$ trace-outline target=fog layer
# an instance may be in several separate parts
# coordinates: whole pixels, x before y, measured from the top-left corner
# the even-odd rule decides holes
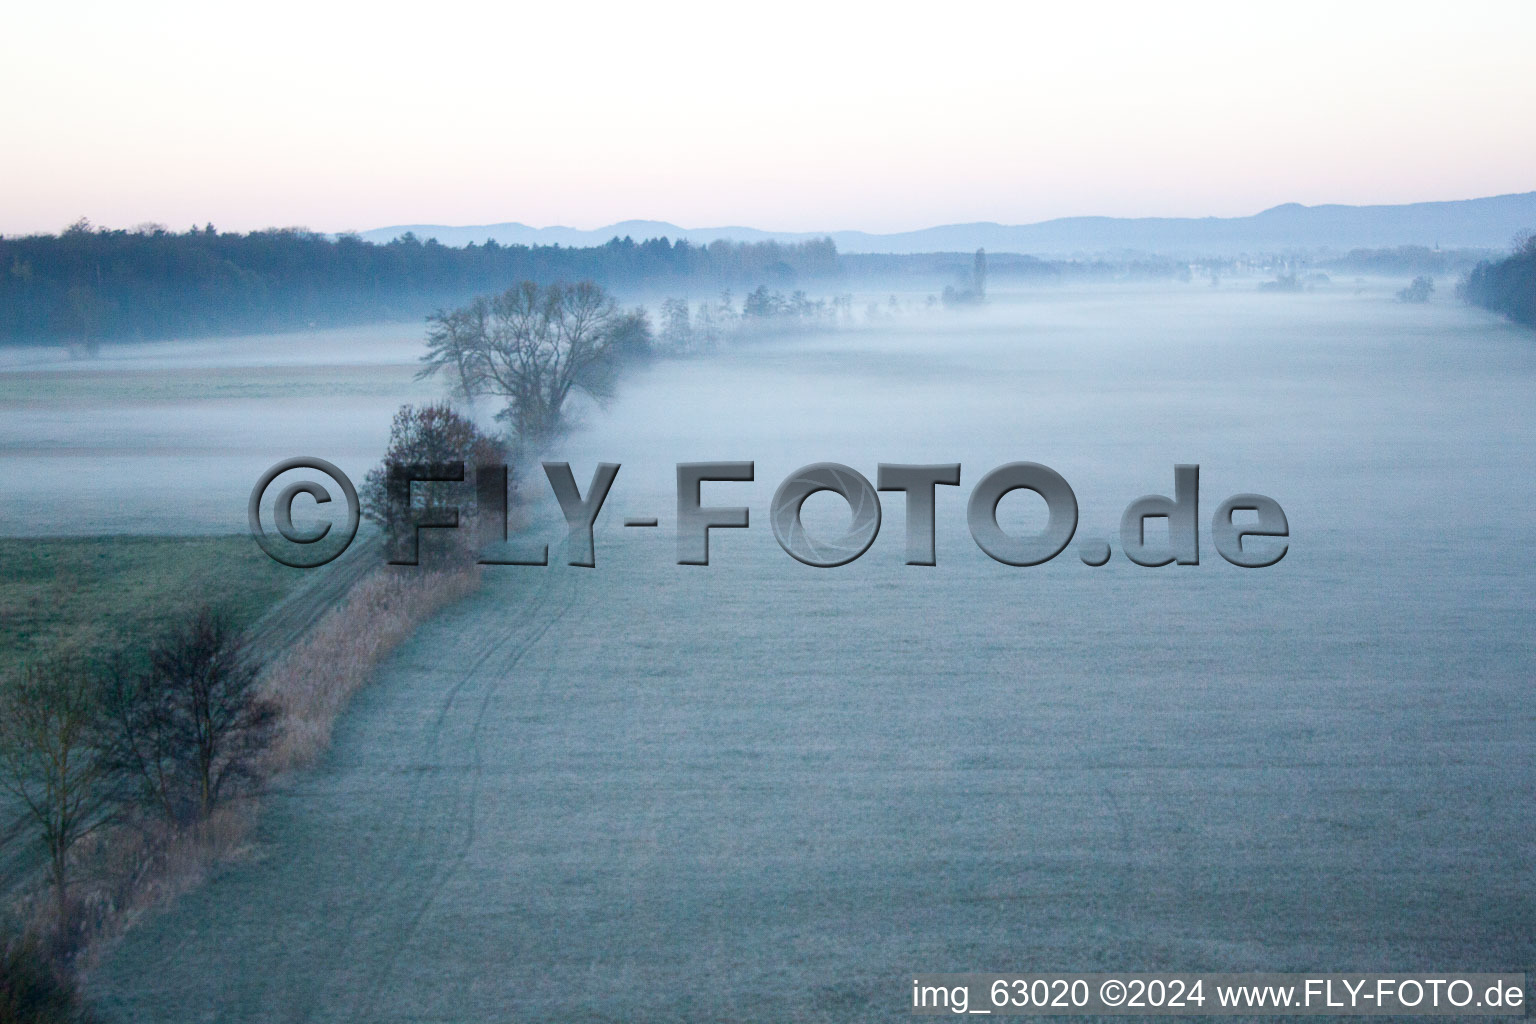
[[[597,530],[597,568],[488,568],[483,593],[427,625],[385,667],[343,722],[327,762],[270,799],[256,853],[134,930],[92,981],[101,1007],[124,1020],[883,1019],[905,1011],[910,972],[982,970],[1498,970],[1533,960],[1532,835],[1521,807],[1536,778],[1530,705],[1536,352],[1527,333],[1447,302],[1399,306],[1379,294],[1261,294],[1194,288],[1031,292],[997,297],[986,311],[746,347],[643,371],[552,455],[570,461],[583,488],[598,460],[623,463]],[[831,571],[801,566],[777,547],[766,520],[772,490],[796,466],[841,461],[874,479],[877,462],[962,462],[962,486],[938,489],[937,567],[905,566],[903,503],[886,494],[883,531],[860,561]],[[1008,568],[981,555],[965,529],[965,496],[987,469],[1021,458],[1051,465],[1073,485],[1082,510],[1078,536],[1110,539],[1115,558],[1091,569],[1069,551],[1042,568]],[[1119,551],[1119,511],[1142,493],[1172,493],[1174,463],[1201,464],[1201,565],[1132,566]],[[750,506],[751,529],[714,533],[709,568],[676,566],[674,464],[707,459],[755,460],[755,483],[705,485],[705,504]],[[1272,496],[1290,517],[1291,554],[1270,570],[1239,570],[1216,557],[1207,532],[1216,504],[1241,490]],[[314,453],[360,454],[365,420],[406,390],[396,379],[353,409],[321,403],[326,426],[356,440]],[[295,424],[293,433],[252,435],[251,463],[326,443],[327,432]],[[561,538],[554,502],[535,480],[538,540]],[[1030,529],[1040,511],[1017,494],[1000,509],[1005,526]],[[624,516],[659,516],[660,529],[623,529]],[[8,412],[38,434],[41,411]],[[146,474],[186,465],[169,454]]]

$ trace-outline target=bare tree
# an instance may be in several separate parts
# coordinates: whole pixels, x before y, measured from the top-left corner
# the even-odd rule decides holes
[[[118,673],[105,704],[112,734],[113,767],[138,782],[146,802],[178,824],[205,817],[240,784],[255,780],[258,756],[270,740],[277,710],[255,692],[259,668],[248,655],[243,635],[223,615],[204,606],[183,625],[168,631],[150,647],[147,672]]]
[[[697,312],[692,333],[697,340],[699,347],[705,350],[713,350],[720,341],[721,331],[715,311],[708,302],[701,302],[698,306]]]
[[[487,336],[490,302],[482,297],[463,307],[450,311],[439,310],[428,318],[427,353],[423,358],[424,368],[416,374],[419,379],[441,372],[449,379],[452,396],[472,400],[479,391],[485,372],[483,339]]]
[[[673,352],[685,352],[691,349],[693,344],[693,326],[691,321],[689,304],[686,299],[668,298],[661,303],[660,310],[661,327],[660,338],[666,349]]]
[[[111,770],[124,784],[125,795],[173,822],[186,817],[185,807],[177,805],[182,788],[178,780],[178,757],[173,745],[176,738],[172,730],[163,726],[162,717],[163,704],[162,697],[149,674],[132,663],[125,652],[117,652],[108,663],[102,697],[102,710]]]
[[[193,769],[201,815],[206,817],[231,784],[247,781],[253,777],[256,756],[267,746],[276,717],[276,707],[258,698],[255,688],[260,668],[249,656],[244,637],[223,615],[203,607],[186,626],[167,635],[150,651],[151,673],[167,690],[169,709],[185,740],[177,745],[186,755]]]
[[[74,845],[112,819],[115,791],[109,758],[100,731],[100,679],[82,659],[67,657],[28,666],[0,690],[0,785],[18,801],[24,818],[30,820],[46,849],[60,924],[69,919],[69,857]]]
[[[433,316],[423,376],[443,371],[453,375],[455,386],[468,396],[495,395],[507,403],[497,418],[507,422],[520,447],[533,448],[557,431],[563,406],[574,390],[600,398],[610,395],[619,344],[635,332],[634,314],[622,314],[613,299],[596,283],[556,284],[544,288],[529,280],[487,300],[481,299],[459,310]]]

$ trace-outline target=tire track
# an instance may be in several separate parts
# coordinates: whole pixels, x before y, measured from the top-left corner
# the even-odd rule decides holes
[[[367,792],[379,795],[368,809],[383,837],[397,837],[381,849],[377,841],[343,862],[344,851],[327,848],[327,863],[351,882],[330,887],[347,895],[339,914],[306,914],[298,921],[302,934],[283,934],[277,960],[263,985],[263,1005],[286,1004],[280,1019],[298,1022],[335,1020],[337,1010],[359,1002],[357,968],[387,937],[388,922],[398,920],[394,893],[406,893],[420,873],[424,853],[428,864],[442,859],[446,824],[442,818],[454,796],[442,791],[444,772],[422,770],[439,764],[443,733],[465,688],[478,679],[488,663],[511,647],[515,655],[535,641],[517,626],[535,618],[534,630],[539,637],[566,611],[558,606],[548,621],[542,621],[559,580],[544,576],[514,608],[518,613],[506,629],[493,632],[461,628],[454,639],[469,637],[474,645],[466,652],[452,651],[455,660],[464,665],[438,697],[436,713],[409,742],[413,755],[399,758],[388,779],[410,778],[404,787],[371,787]],[[315,977],[314,986],[294,992],[293,978]],[[350,940],[342,947],[335,944],[337,935]],[[328,837],[316,836],[309,841],[324,844]],[[328,963],[329,969],[317,973],[316,965]],[[331,772],[346,771],[331,761]]]
[[[366,883],[346,891],[374,897],[371,901],[355,900],[340,931],[331,920],[323,934],[352,937],[343,962],[336,963],[323,998],[311,1001],[303,1019],[335,1019],[338,1014],[372,1020],[383,988],[434,899],[473,844],[475,811],[484,764],[480,741],[490,704],[514,669],[574,607],[580,595],[556,572],[546,576],[506,629],[488,638],[440,699],[437,711],[414,743],[416,764],[445,767],[449,770],[417,772],[400,798],[388,801],[393,809],[385,835],[398,837]],[[485,689],[471,713],[461,701],[467,689],[478,684]],[[462,752],[471,754],[468,773],[443,761]]]
[[[554,615],[498,668],[488,682],[471,726],[469,748],[473,757],[468,786],[459,790],[451,828],[440,833],[446,840],[457,832],[458,840],[447,857],[439,857],[419,887],[415,908],[407,914],[390,916],[387,925],[395,930],[387,946],[388,953],[366,989],[367,1001],[358,1014],[359,1019],[372,1022],[379,1019],[377,1005],[399,959],[414,940],[425,917],[444,889],[465,862],[475,842],[477,817],[484,772],[484,751],[482,743],[485,722],[493,701],[513,670],[556,624],[563,623],[579,599],[574,591]],[[530,676],[542,691],[547,689],[548,681],[545,675]],[[402,916],[407,919],[403,929],[397,929]],[[587,616],[584,609],[576,620],[577,624]],[[539,692],[532,695],[537,701],[547,694]]]

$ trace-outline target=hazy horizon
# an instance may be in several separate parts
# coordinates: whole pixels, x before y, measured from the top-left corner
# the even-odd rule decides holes
[[[666,225],[688,231],[746,229],[776,235],[868,234],[877,236],[916,233],[932,228],[975,226],[1029,227],[1064,220],[1097,219],[1134,220],[1231,220],[1252,217],[1287,207],[1313,209],[1333,207],[1360,208],[1455,203],[1536,195],[1536,177],[1529,187],[1496,194],[1433,196],[1390,203],[1321,201],[1307,204],[1284,199],[1257,209],[1221,214],[1177,214],[1145,213],[1106,214],[1089,211],[1067,213],[1029,221],[1005,221],[993,219],[916,224],[882,231],[858,225],[834,224],[812,224],[801,226],[743,222],[692,224],[664,216],[631,215],[592,223],[534,223],[514,216],[451,223],[404,218],[365,226],[336,229],[321,228],[306,224],[274,222],[257,226],[225,226],[207,218],[182,225],[153,221],[139,221],[132,224],[103,222],[86,214],[56,226],[39,228],[25,232],[0,230],[0,237],[16,237],[23,234],[55,234],[85,219],[94,229],[133,230],[154,226],[175,232],[212,224],[220,230],[252,231],[269,230],[311,230],[326,234],[370,234],[389,229],[428,225],[465,230],[516,225],[538,231],[567,230],[577,232],[590,232],[630,224]]]
[[[1514,245],[1536,225],[1535,189],[1493,196],[1446,198],[1403,204],[1278,204],[1250,214],[1230,217],[1116,217],[1082,214],[1020,224],[985,221],[929,225],[897,233],[825,226],[800,231],[749,224],[682,225],[672,221],[633,217],[590,227],[565,224],[535,225],[513,219],[475,224],[441,224],[403,221],[356,231],[318,232],[333,237],[352,234],[374,243],[386,243],[408,232],[454,247],[493,241],[506,245],[600,246],[622,235],[641,241],[661,237],[704,245],[716,240],[801,242],[830,238],[842,252],[854,254],[924,254],[985,248],[995,253],[1030,253],[1052,259],[1121,250],[1211,258],[1234,252],[1309,249],[1320,251],[1415,246],[1488,252]],[[127,226],[85,220],[90,229],[108,231],[202,231],[199,222],[181,228],[151,221]],[[307,225],[271,225],[257,230],[315,231]],[[32,234],[58,234],[78,223]]]
[[[1029,226],[1060,220],[1107,218],[1132,220],[1149,219],[1239,219],[1270,212],[1285,207],[1300,206],[1305,208],[1395,206],[1434,203],[1450,203],[1536,194],[1536,177],[1532,177],[1532,187],[1494,195],[1441,196],[1391,203],[1346,203],[1325,201],[1308,204],[1282,200],[1251,211],[1223,214],[1102,214],[1091,211],[1064,214],[1027,222],[1009,222],[985,219],[969,221],[914,225],[910,227],[878,231],[855,225],[765,226],[758,224],[737,223],[685,224],[669,217],[627,216],[601,223],[581,224],[559,223],[535,224],[512,217],[473,223],[442,225],[460,228],[494,227],[515,224],[539,230],[566,229],[577,231],[592,231],[631,223],[664,224],[692,231],[746,228],[784,234],[846,233],[893,234],[909,233],[935,227],[978,225]],[[402,220],[360,229],[363,234],[388,228],[430,223],[425,221]]]

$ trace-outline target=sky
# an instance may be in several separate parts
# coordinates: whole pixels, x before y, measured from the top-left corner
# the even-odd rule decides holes
[[[1284,202],[1395,203],[1536,191],[1536,4],[1528,1],[1066,4],[730,3],[293,3],[58,2],[5,4],[0,33],[0,234],[58,230],[81,217],[110,226],[214,224],[223,231],[297,225],[333,232],[407,223],[599,226],[636,217],[692,226],[748,225],[771,230],[904,230],[969,220],[1026,223],[1059,216],[1241,216]]]

